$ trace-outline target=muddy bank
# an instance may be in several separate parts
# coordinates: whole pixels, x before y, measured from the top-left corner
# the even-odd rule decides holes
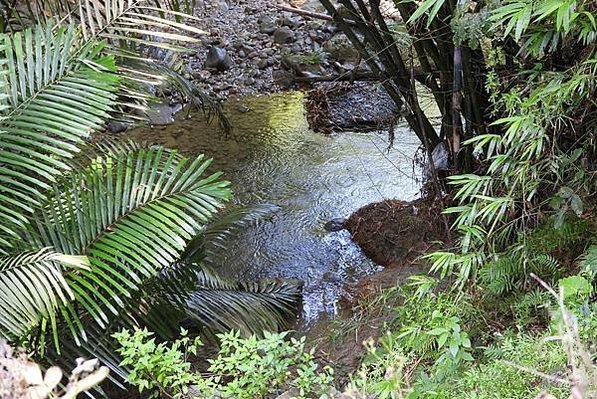
[[[397,200],[388,200],[369,204],[353,213],[345,224],[351,235],[353,240],[371,260],[385,268],[379,273],[364,277],[353,291],[353,304],[359,299],[385,288],[392,287],[414,274],[428,272],[429,264],[420,258],[427,253],[441,248],[446,240],[446,235],[441,215],[441,207],[432,199],[419,199],[409,202]]]
[[[347,382],[348,375],[356,370],[366,352],[363,342],[371,338],[376,339],[386,332],[386,324],[394,321],[395,314],[392,310],[400,306],[399,295],[389,295],[388,291],[405,283],[409,276],[428,272],[429,264],[420,257],[434,250],[440,249],[445,238],[440,212],[440,207],[431,200],[419,199],[411,202],[392,200],[372,203],[361,208],[352,214],[346,223],[346,227],[351,233],[353,241],[357,243],[367,256],[384,267],[383,271],[362,278],[358,283],[350,289],[351,297],[344,297],[343,310],[338,318],[332,321],[322,320],[308,332],[309,341],[324,354],[321,360],[334,366],[339,381]]]
[[[353,213],[348,220],[347,227],[351,233],[354,241],[361,247],[367,256],[377,263],[387,268],[404,267],[404,260],[409,260],[413,254],[418,254],[427,250],[433,241],[441,241],[445,239],[439,211],[432,205],[432,201],[420,199],[410,202],[391,200],[369,204]]]

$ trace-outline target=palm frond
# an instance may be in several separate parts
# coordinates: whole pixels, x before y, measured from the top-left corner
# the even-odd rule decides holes
[[[75,297],[63,275],[65,268],[84,270],[89,266],[85,257],[66,256],[46,248],[36,251],[23,253],[15,256],[0,258],[0,336],[17,338],[22,336],[40,324],[49,320],[52,328],[56,329],[56,318],[55,313],[61,308],[69,308]]]
[[[261,205],[246,206],[226,209],[217,215],[211,223],[206,226],[204,230],[190,241],[181,257],[182,261],[188,263],[201,263],[213,268],[217,264],[216,260],[222,252],[226,250],[227,246],[232,238],[236,236],[250,225],[274,213],[279,207],[272,204],[259,204]]]
[[[113,58],[99,56],[102,45],[90,45],[82,48],[74,44],[79,40],[74,25],[66,28],[49,25],[9,36],[3,34],[0,61],[0,133],[0,193],[0,216],[2,253],[12,246],[8,240],[18,238],[17,232],[24,227],[35,206],[39,206],[51,184],[60,175],[70,169],[67,162],[78,150],[78,146],[89,136],[91,131],[101,128],[115,101],[119,78],[111,72],[116,68]]]
[[[186,244],[209,220],[230,194],[226,182],[219,180],[220,174],[204,175],[209,163],[200,157],[192,161],[162,147],[151,147],[113,157],[107,156],[95,160],[84,170],[73,174],[67,179],[54,186],[53,195],[48,198],[48,205],[36,213],[31,232],[30,241],[40,246],[50,245],[59,251],[69,254],[87,254],[91,269],[66,274],[65,278],[73,291],[76,300],[99,325],[106,325],[109,321],[108,313],[119,314],[119,309],[126,308],[128,301],[147,279],[155,276],[164,268],[177,261]],[[69,323],[74,334],[83,336],[83,331],[74,323]]]
[[[198,283],[197,290],[187,298],[187,316],[209,331],[227,331],[231,329],[238,329],[244,333],[250,333],[260,334],[264,331],[278,331],[287,327],[296,315],[297,307],[300,300],[301,288],[299,284],[284,281],[232,282],[221,279],[207,268],[203,268],[201,272],[197,273]]]

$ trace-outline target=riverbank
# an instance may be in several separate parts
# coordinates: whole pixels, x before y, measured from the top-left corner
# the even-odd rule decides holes
[[[428,262],[422,259],[424,255],[442,247],[446,235],[440,217],[441,209],[431,199],[419,199],[412,201],[388,200],[371,203],[357,210],[347,219],[346,226],[353,240],[369,258],[384,268],[380,271],[364,277],[356,284],[348,288],[349,295],[345,296],[338,319],[322,320],[311,328],[307,335],[312,343],[321,352],[321,361],[334,365],[340,381],[345,384],[349,375],[357,370],[367,352],[363,342],[369,339],[376,340],[387,332],[386,324],[396,317],[393,307],[400,305],[400,298],[395,294],[397,288],[406,283],[409,277],[419,274],[427,274],[429,267]]]

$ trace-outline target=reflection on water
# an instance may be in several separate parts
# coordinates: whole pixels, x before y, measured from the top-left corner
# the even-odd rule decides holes
[[[187,154],[203,153],[214,158],[213,170],[222,170],[232,183],[236,204],[273,204],[279,207],[274,214],[244,232],[221,258],[221,269],[224,273],[244,278],[272,277],[277,276],[304,280],[304,317],[308,322],[322,313],[334,314],[345,283],[357,282],[358,278],[377,270],[378,266],[369,261],[352,242],[348,231],[326,232],[323,225],[333,218],[345,218],[360,207],[372,202],[392,198],[408,200],[417,196],[419,186],[415,180],[419,173],[413,165],[412,158],[418,146],[417,138],[405,128],[397,129],[393,150],[387,151],[387,133],[344,133],[326,136],[309,131],[304,112],[303,95],[297,92],[230,101],[224,106],[234,126],[234,132],[227,137],[206,125],[201,115],[191,115],[190,119],[179,118],[173,125],[138,130],[132,133],[136,138],[178,149]]]

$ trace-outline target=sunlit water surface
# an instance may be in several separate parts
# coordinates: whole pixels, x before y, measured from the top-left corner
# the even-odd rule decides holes
[[[406,127],[398,127],[392,150],[387,150],[388,142],[387,132],[371,133],[344,133],[325,135],[312,132],[306,122],[303,93],[295,92],[228,101],[224,108],[235,129],[228,137],[207,124],[200,114],[180,115],[172,125],[135,130],[132,134],[136,138],[174,148],[191,155],[203,153],[214,159],[212,170],[221,170],[232,184],[236,205],[269,204],[279,207],[272,214],[246,230],[232,242],[220,259],[220,269],[224,274],[247,279],[266,277],[298,278],[304,281],[303,319],[309,323],[321,314],[334,315],[346,284],[354,283],[363,276],[378,271],[380,267],[372,263],[351,240],[348,231],[327,232],[324,223],[336,218],[345,218],[359,208],[369,203],[391,198],[410,200],[418,196],[420,172],[412,161],[419,145],[416,138]]]

